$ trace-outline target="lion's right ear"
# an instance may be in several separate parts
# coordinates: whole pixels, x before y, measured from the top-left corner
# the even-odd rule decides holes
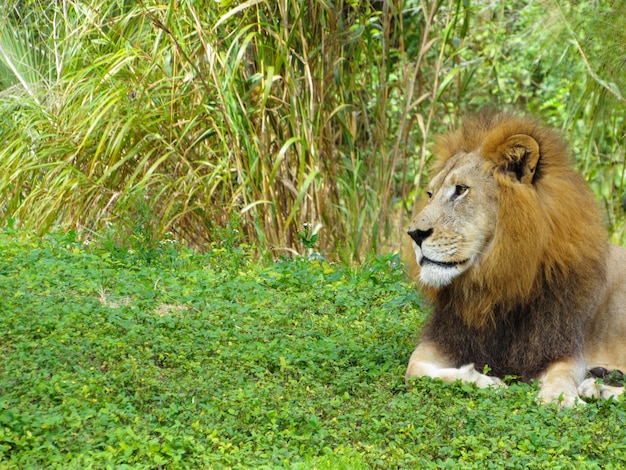
[[[497,147],[497,153],[503,161],[504,169],[507,173],[515,174],[516,179],[524,184],[532,184],[536,173],[538,163],[540,156],[539,145],[533,137],[525,134],[517,134],[510,137],[503,143]]]

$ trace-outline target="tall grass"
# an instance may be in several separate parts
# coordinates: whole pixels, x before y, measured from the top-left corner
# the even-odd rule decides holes
[[[90,4],[69,0],[49,4],[11,1],[1,22],[6,56],[37,74],[21,74],[5,64],[0,121],[0,198],[0,223],[12,218],[16,224],[44,231],[53,226],[99,231],[111,224],[129,227],[144,207],[151,209],[151,230],[156,239],[168,233],[197,247],[214,240],[217,229],[240,217],[240,229],[248,239],[279,254],[315,249],[354,260],[373,249],[397,243],[400,226],[412,196],[415,155],[424,168],[426,138],[446,84],[443,75],[447,38],[456,27],[462,2],[339,2],[283,0],[279,1],[132,3],[110,0]],[[407,22],[419,40],[410,52],[403,42]],[[36,39],[29,33],[34,23],[44,28]],[[37,54],[46,59],[31,66]]]
[[[43,232],[55,226],[99,233],[112,226],[122,239],[139,227],[147,240],[153,243],[167,236],[197,247],[220,241],[223,226],[238,229],[242,239],[276,255],[314,251],[345,260],[357,260],[373,250],[384,251],[398,246],[406,218],[412,212],[419,188],[427,174],[431,133],[456,123],[463,110],[486,101],[516,103],[550,116],[550,107],[533,106],[532,99],[544,100],[525,86],[503,86],[502,76],[510,58],[489,53],[525,36],[526,32],[500,29],[490,38],[490,24],[509,24],[509,18],[543,10],[521,2],[513,6],[466,0],[338,1],[313,0],[183,1],[63,0],[49,3],[38,0],[9,0],[0,16],[0,225],[11,223]],[[611,158],[623,165],[623,139],[616,133]],[[621,211],[620,195],[612,188],[609,211]],[[501,17],[484,22],[485,12],[501,9]],[[589,138],[606,146],[606,132]],[[537,55],[527,52],[520,70]],[[588,175],[607,167],[603,163],[589,168]],[[611,119],[600,120],[610,128]]]

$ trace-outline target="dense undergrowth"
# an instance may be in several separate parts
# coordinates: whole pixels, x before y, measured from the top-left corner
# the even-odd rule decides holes
[[[0,468],[539,468],[619,468],[626,465],[626,403],[594,402],[581,409],[563,410],[535,404],[536,386],[518,383],[499,391],[427,380],[404,383],[404,369],[425,315],[416,292],[405,281],[396,256],[374,258],[356,269],[309,257],[263,264],[251,261],[249,248],[215,246],[203,256],[163,244],[148,258],[136,250],[82,246],[72,234],[40,239],[7,230],[0,238]]]

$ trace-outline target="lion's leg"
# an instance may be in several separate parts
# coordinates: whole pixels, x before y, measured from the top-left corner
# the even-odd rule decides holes
[[[480,388],[486,388],[490,386],[502,386],[503,382],[498,378],[488,376],[477,371],[471,363],[458,368],[452,366],[454,365],[444,356],[436,345],[430,342],[423,342],[417,346],[410,358],[406,373],[406,380],[412,377],[425,376],[434,378],[438,378],[446,382],[453,382],[459,380],[468,383],[474,383]]]
[[[557,402],[560,406],[567,407],[584,403],[578,397],[578,386],[584,378],[586,373],[586,367],[582,356],[557,361],[550,365],[538,378],[541,383],[537,401],[542,403]]]
[[[590,378],[583,381],[578,388],[578,392],[580,396],[588,398],[600,398],[607,399],[611,397],[617,398],[624,393],[624,387],[611,386],[600,383],[599,384],[595,378]]]

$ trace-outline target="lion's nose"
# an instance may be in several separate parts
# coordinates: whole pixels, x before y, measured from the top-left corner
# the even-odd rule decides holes
[[[427,230],[414,229],[407,232],[410,237],[414,240],[417,245],[421,247],[423,241],[427,238],[433,233],[433,229],[431,228]]]

